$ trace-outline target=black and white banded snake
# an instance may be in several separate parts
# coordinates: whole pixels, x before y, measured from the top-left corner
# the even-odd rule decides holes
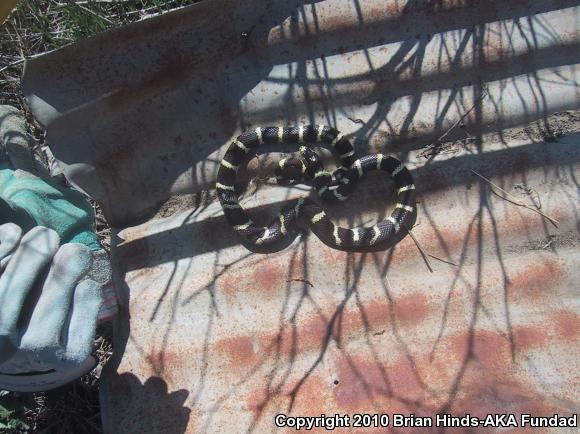
[[[382,250],[390,247],[407,234],[405,230],[411,228],[416,216],[416,198],[414,181],[407,168],[396,158],[378,153],[356,159],[354,149],[350,141],[334,128],[321,125],[308,125],[295,127],[259,127],[245,132],[236,138],[226,152],[219,166],[216,185],[217,194],[227,220],[234,230],[252,246],[261,247],[280,242],[290,231],[298,220],[302,221],[326,244],[333,248],[346,251]],[[236,175],[241,163],[251,150],[263,145],[284,144],[329,144],[339,156],[341,166],[332,173],[325,171],[319,156],[310,147],[300,146],[301,159],[287,158],[279,161],[280,178],[291,182],[297,178],[289,173],[304,172],[312,180],[320,198],[329,201],[345,201],[356,187],[357,182],[365,173],[375,170],[383,170],[392,176],[397,192],[397,204],[389,217],[370,227],[344,228],[335,225],[317,202],[307,198],[296,199],[289,202],[267,226],[256,225],[249,217],[239,203],[235,188]]]

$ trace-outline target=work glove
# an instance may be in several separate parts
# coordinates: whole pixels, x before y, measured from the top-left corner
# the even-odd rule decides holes
[[[53,229],[37,226],[23,235],[21,228],[12,222],[0,226],[0,320],[0,388],[16,390],[36,390],[58,386],[76,378],[92,368],[95,362],[90,355],[99,311],[102,301],[101,287],[97,282],[84,278],[92,266],[92,256],[89,247],[79,243],[67,243],[60,246],[60,238]]]
[[[61,186],[42,173],[42,168],[30,153],[23,119],[17,109],[0,105],[0,389],[23,391],[47,390],[65,384],[90,370],[95,364],[94,358],[90,355],[97,321],[110,319],[116,312],[116,298],[110,284],[111,276],[110,262],[92,230],[93,217],[92,208],[80,192]]]

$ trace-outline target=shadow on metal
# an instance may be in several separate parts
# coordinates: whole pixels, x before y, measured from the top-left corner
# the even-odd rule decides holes
[[[169,392],[165,381],[161,378],[153,376],[148,378],[143,384],[134,374],[124,373],[113,379],[114,384],[118,386],[113,392],[120,398],[117,402],[117,411],[121,412],[124,416],[123,420],[119,422],[118,428],[119,432],[142,432],[141,427],[146,426],[148,432],[155,432],[173,434],[185,433],[191,411],[184,405],[187,401],[188,391],[180,390]],[[139,401],[146,404],[150,411],[143,413],[140,409]]]
[[[441,161],[432,161],[411,171],[420,195],[440,192],[460,186],[473,184],[477,179],[472,170],[497,176],[504,176],[527,169],[540,168],[551,162],[567,176],[573,175],[575,167],[580,160],[580,155],[577,151],[580,134],[574,134],[566,138],[566,142],[554,143],[531,143],[513,148],[499,149],[484,153],[478,153],[476,149],[457,157]],[[239,245],[242,241],[229,226],[219,208],[215,214],[202,220],[121,244],[117,248],[118,254],[124,258],[124,263],[127,271],[145,266],[154,266],[159,264],[147,260],[149,253],[146,246],[150,243],[169,246],[167,252],[174,259],[182,259],[209,252],[217,251]],[[348,226],[352,227],[361,223],[352,217],[358,213],[370,212],[377,208],[377,202],[364,196],[370,185],[374,185],[373,195],[381,197],[381,203],[393,203],[392,183],[383,175],[373,177],[372,181],[364,180],[358,188],[353,198],[342,204],[323,204],[328,208],[335,219],[346,219]],[[253,220],[266,224],[285,204],[285,200],[278,203],[258,206],[254,206],[251,211]],[[208,239],[207,243],[201,242],[194,245],[176,245],[175,240],[191,235],[200,240]],[[378,215],[378,220],[388,217],[387,208],[383,207],[382,214]],[[276,251],[289,246],[284,243],[270,251]],[[221,232],[228,232],[230,237],[214,236]],[[317,201],[316,193],[310,192],[309,197]],[[421,213],[428,215],[428,211],[419,205]],[[155,256],[161,262],[168,260],[163,256]],[[295,198],[295,194],[284,199]]]
[[[373,411],[424,416],[502,413],[565,414],[577,411],[574,344],[580,338],[574,292],[578,278],[574,249],[578,244],[578,214],[573,145],[579,136],[563,136],[558,143],[532,145],[510,142],[516,158],[489,158],[484,166],[472,162],[449,173],[447,183],[442,175],[425,175],[424,180],[438,179],[436,186],[421,193],[420,221],[414,230],[426,250],[449,262],[438,263],[433,274],[428,273],[408,237],[390,251],[377,253],[347,253],[330,250],[312,237],[300,238],[284,251],[270,255],[254,255],[235,244],[237,239],[218,222],[219,204],[179,217],[148,223],[123,231],[115,252],[117,263],[127,267],[125,300],[132,331],[128,336],[124,365],[110,369],[139,369],[140,376],[159,375],[173,387],[186,387],[191,393],[187,403],[193,414],[187,430],[204,432],[225,430],[235,415],[238,431],[270,431],[275,413],[311,415]],[[490,167],[501,169],[493,178],[505,188],[519,182],[537,189],[545,210],[560,219],[560,230],[498,198],[469,169],[487,173]],[[568,235],[546,249],[531,242],[551,239],[555,234]],[[275,190],[264,189],[252,197],[258,203],[276,195]],[[355,204],[340,217],[359,223]],[[375,187],[361,203],[383,196],[384,190]],[[464,161],[466,150],[444,161]],[[110,422],[123,417],[111,407]],[[500,139],[491,155],[502,155]],[[363,218],[369,218],[370,209],[357,209]],[[109,391],[106,399],[116,403],[118,397]],[[440,161],[422,167],[427,171]]]
[[[250,125],[313,123],[326,123],[350,135],[361,153],[376,149],[406,153],[435,139],[473,106],[473,112],[463,120],[470,133],[502,129],[545,117],[552,112],[577,107],[577,83],[572,66],[577,62],[576,1],[506,3],[499,1],[394,1],[248,2],[213,0],[107,33],[28,62],[23,81],[24,91],[36,116],[47,128],[47,137],[71,181],[101,202],[111,224],[121,227],[149,215],[172,194],[213,187],[221,147]]]
[[[174,388],[189,391],[182,405],[191,410],[186,426],[176,417],[176,432],[272,432],[274,414],[399,413],[421,416],[506,413],[548,415],[580,411],[577,346],[580,335],[578,300],[578,116],[574,112],[552,113],[578,106],[578,1],[390,1],[248,2],[213,0],[109,33],[29,62],[24,79],[25,93],[36,116],[47,126],[47,138],[70,179],[102,202],[111,222],[118,227],[113,252],[123,303],[116,336],[115,357],[103,376],[104,426],[111,432],[125,432],[126,413],[148,412]],[[388,252],[348,253],[330,250],[313,236],[298,236],[285,250],[257,256],[240,246],[216,202],[187,211],[178,207],[170,218],[146,220],[167,197],[212,187],[222,151],[241,130],[259,124],[326,123],[350,135],[359,154],[378,150],[395,151],[413,172],[420,197],[418,222],[413,231],[436,265],[430,274],[409,236]],[[335,220],[352,227],[388,216],[389,184],[377,177],[361,182],[356,199],[327,209]],[[262,186],[244,198],[254,214],[261,217],[303,191]],[[472,169],[509,191],[518,186],[523,201],[535,197],[537,207],[559,219],[558,229],[535,214],[498,198]],[[159,376],[168,385],[132,403],[131,399],[143,396],[142,382]],[[135,430],[155,433],[145,419]]]

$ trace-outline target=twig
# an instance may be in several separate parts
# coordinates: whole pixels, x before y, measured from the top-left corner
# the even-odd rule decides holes
[[[309,281],[305,279],[299,278],[295,278],[285,281],[289,283],[290,282],[296,281],[297,282],[301,282],[306,284],[313,288],[314,288],[314,285]]]
[[[428,256],[434,259],[438,260],[447,264],[452,265],[458,267],[459,265],[436,256],[431,254],[428,254]]]
[[[86,0],[84,1],[77,1],[76,4],[83,4],[103,3],[110,4],[129,3],[135,0]],[[59,2],[55,2],[59,5],[63,5]]]
[[[557,228],[559,221],[547,215],[538,209],[521,202],[515,197],[482,175],[471,169],[473,173],[485,181],[490,185],[505,194],[508,197],[504,197],[498,194],[498,196],[507,201],[516,205],[523,207],[539,214],[548,220]]]
[[[532,187],[528,187],[520,183],[514,185],[514,188],[522,190],[523,192],[529,196],[536,207],[536,208],[540,210],[542,209],[542,205],[539,193],[533,188]]]
[[[554,240],[551,240],[543,246],[542,249],[546,249],[547,248],[552,244]]]
[[[433,270],[429,261],[428,257],[429,255],[425,252],[421,246],[418,241],[412,233],[410,229],[405,226],[404,226],[407,232],[411,237],[415,243],[423,258],[430,272],[433,273]]]
[[[10,68],[20,64],[24,62],[25,60],[26,59],[22,58],[5,66],[1,68],[0,69],[0,73],[1,73],[6,70]]]
[[[72,2],[72,4],[83,10],[88,13],[112,25],[114,24],[114,22],[106,17],[105,17],[98,13],[86,7],[81,4]]]
[[[471,108],[465,113],[452,125],[437,139],[433,142],[432,142],[431,146],[441,143],[446,136],[459,125],[460,125],[463,121],[487,95],[487,88],[484,88],[482,93],[476,100],[473,104]],[[416,157],[425,157],[429,149],[431,148],[427,147],[421,152]]]
[[[460,124],[462,123],[462,122],[488,94],[487,89],[488,88],[484,88],[482,93],[476,100],[470,109],[463,115],[449,128],[438,138],[436,142],[440,142],[454,129]]]
[[[358,124],[363,124],[364,126],[364,121],[362,119],[358,118],[355,119],[350,117],[351,116],[347,116],[347,120],[348,119],[352,122]]]
[[[543,247],[542,245],[542,249],[546,249],[546,248],[550,247],[551,244],[555,241],[555,237],[550,235],[548,238],[549,240]]]

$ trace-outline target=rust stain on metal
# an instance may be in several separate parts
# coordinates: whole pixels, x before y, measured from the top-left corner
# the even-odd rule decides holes
[[[522,350],[532,349],[541,347],[547,343],[549,339],[548,332],[546,329],[538,326],[520,326],[515,328],[513,334],[515,347]]]
[[[507,280],[507,288],[514,299],[529,298],[537,300],[539,298],[552,296],[551,289],[557,287],[559,283],[565,282],[567,278],[566,268],[557,260],[551,258],[547,258],[542,262],[536,264],[533,268],[529,268],[511,276],[508,273]]]
[[[262,349],[256,347],[255,337],[247,336],[238,336],[230,338],[225,338],[220,340],[215,343],[216,350],[223,353],[228,359],[232,368],[246,368],[255,364],[258,353],[256,352]]]
[[[574,312],[565,310],[562,310],[555,315],[552,319],[555,325],[556,336],[563,341],[568,342],[580,340],[580,316]]]
[[[117,328],[116,358],[103,375],[102,394],[104,422],[109,432],[237,432],[272,432],[275,414],[309,415],[374,412],[423,416],[502,413],[571,414],[579,406],[578,345],[580,334],[578,243],[578,114],[570,112],[549,116],[552,112],[577,107],[578,2],[452,0],[425,2],[327,0],[297,4],[290,2],[214,0],[96,38],[31,62],[24,81],[33,109],[48,126],[48,136],[71,178],[106,202],[113,224],[122,225],[113,252],[124,309]],[[431,274],[409,236],[388,252],[348,253],[331,250],[313,236],[300,235],[283,251],[261,254],[247,252],[225,220],[218,202],[192,210],[185,200],[165,217],[134,224],[168,197],[212,187],[223,149],[240,131],[260,124],[330,123],[353,139],[361,156],[369,150],[398,152],[413,174],[420,201],[414,234],[425,251],[454,264],[434,260]],[[379,176],[362,181],[356,197],[339,205],[328,205],[328,214],[345,226],[368,225],[387,216],[393,205],[392,185]],[[256,220],[270,216],[290,198],[308,195],[304,188],[284,189],[261,185],[242,199]],[[515,184],[536,190],[543,211],[560,221],[558,229],[536,214],[499,198],[471,170],[485,175],[511,193]],[[278,157],[253,158],[245,178],[269,172]],[[444,147],[424,157],[421,150],[451,129]],[[400,432],[420,432],[411,426]],[[526,123],[540,119],[534,129]]]
[[[405,406],[405,402],[409,403],[423,401],[426,396],[425,390],[414,366],[409,359],[403,357],[391,364],[383,365],[359,356],[338,359],[337,366],[339,384],[334,388],[334,398],[337,406],[345,411],[351,412],[358,408],[376,405],[378,400],[385,413],[390,413],[395,410],[397,405]]]
[[[280,390],[276,390],[272,391],[268,384],[262,384],[254,390],[250,392],[247,402],[248,408],[252,410],[255,419],[260,419],[269,407],[284,406],[288,401],[292,400],[297,384],[287,384]],[[323,412],[328,407],[326,396],[320,392],[326,387],[326,383],[319,375],[314,375],[306,380],[301,386],[305,393],[301,393],[296,399],[295,403],[297,411],[309,412],[319,410]]]
[[[280,263],[273,262],[266,262],[252,267],[251,273],[243,276],[227,275],[220,279],[219,285],[225,293],[231,296],[237,293],[242,289],[246,290],[252,295],[258,297],[271,295],[277,292],[279,288],[283,286],[287,279],[286,272],[286,266]]]

